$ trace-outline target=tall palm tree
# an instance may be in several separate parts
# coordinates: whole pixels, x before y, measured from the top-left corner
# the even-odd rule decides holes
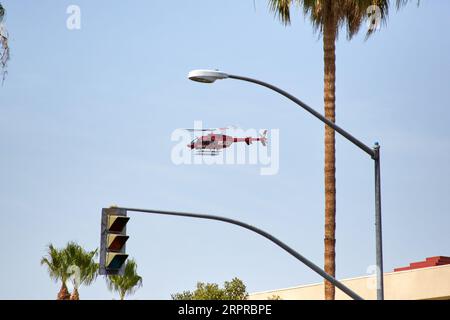
[[[74,288],[69,300],[79,300],[79,292],[78,290],[81,285],[88,285],[92,283],[96,278],[98,274],[99,264],[94,261],[97,256],[97,249],[93,251],[87,251],[79,245],[74,242],[69,242],[63,251],[65,256],[67,260],[68,267],[68,271],[71,275],[70,279],[71,279]]]
[[[335,81],[336,77],[335,54],[335,44],[340,28],[345,27],[347,32],[347,36],[349,40],[357,33],[363,23],[368,20],[373,21],[367,12],[370,6],[377,5],[379,22],[385,22],[390,4],[390,0],[269,0],[270,9],[276,14],[284,25],[289,25],[291,20],[290,7],[296,4],[310,20],[315,30],[319,32],[323,39],[324,65],[324,112],[327,119],[335,122]],[[324,269],[330,275],[335,276],[335,252],[336,206],[335,161],[335,131],[329,127],[325,125],[325,163],[324,167],[325,179],[325,229],[324,244],[325,248],[324,261]],[[325,299],[333,300],[335,296],[335,287],[325,280]],[[397,9],[409,0],[395,0]],[[371,35],[376,28],[371,27],[367,29],[366,38]]]
[[[125,268],[124,275],[112,275],[107,278],[107,283],[109,290],[114,291],[119,293],[121,301],[122,300],[128,295],[133,294],[138,288],[142,286],[142,278],[137,273],[137,266],[135,260],[131,259],[126,262]]]
[[[50,243],[47,247],[47,255],[41,259],[41,265],[46,265],[50,276],[53,280],[57,281],[61,281],[61,287],[57,297],[58,300],[68,300],[70,296],[66,284],[69,275],[67,271],[68,265],[63,250],[57,249]]]

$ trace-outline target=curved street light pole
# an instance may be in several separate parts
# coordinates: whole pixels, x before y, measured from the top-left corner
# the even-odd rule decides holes
[[[251,78],[234,75],[228,75],[228,78],[240,80],[257,84],[268,88],[284,96],[292,101],[304,109],[329,126],[356,145],[368,154],[373,158],[375,154],[374,150],[366,145],[362,142],[340,127],[333,122],[326,118],[321,114],[297,98],[285,91],[275,86],[265,82]]]
[[[127,211],[174,216],[178,216],[212,220],[220,221],[236,225],[254,232],[268,239],[286,251],[308,267],[317,273],[322,277],[332,283],[341,290],[355,300],[362,300],[364,299],[342,283],[327,273],[315,264],[287,245],[270,234],[260,229],[246,223],[236,220],[224,217],[212,215],[192,213],[169,211],[146,209],[127,208],[119,207],[114,207],[114,208]]]
[[[377,141],[372,149],[346,131],[300,100],[287,92],[271,84],[252,78],[229,74],[215,70],[195,70],[190,72],[188,78],[194,81],[206,83],[212,83],[218,80],[229,78],[248,82],[263,86],[272,90],[284,96],[295,103],[340,134],[345,138],[357,146],[369,155],[374,160],[375,178],[375,209],[376,257],[377,293],[377,300],[384,300],[383,258],[382,239],[381,195],[381,191],[380,154],[380,147]]]

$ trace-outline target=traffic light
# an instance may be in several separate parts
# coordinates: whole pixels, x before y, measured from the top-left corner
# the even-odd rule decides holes
[[[100,263],[99,273],[103,275],[123,275],[126,260],[128,256],[125,251],[125,244],[129,237],[126,234],[126,225],[129,219],[126,210],[112,207],[110,208],[102,208],[101,232]]]

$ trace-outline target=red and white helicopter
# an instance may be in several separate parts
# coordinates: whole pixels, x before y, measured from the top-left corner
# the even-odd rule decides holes
[[[207,155],[214,156],[219,154],[224,149],[230,147],[233,143],[244,142],[248,145],[260,141],[263,146],[267,146],[267,130],[265,130],[257,137],[235,137],[225,134],[225,131],[229,128],[216,128],[212,129],[184,129],[191,132],[209,132],[208,134],[199,136],[194,139],[186,146],[192,150],[195,150],[197,155]]]

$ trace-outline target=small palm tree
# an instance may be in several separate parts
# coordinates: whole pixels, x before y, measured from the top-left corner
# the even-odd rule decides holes
[[[64,253],[66,257],[68,266],[68,271],[71,275],[71,279],[74,289],[70,297],[70,300],[79,300],[79,292],[78,290],[81,285],[90,285],[96,278],[98,274],[99,264],[94,261],[97,255],[97,249],[93,251],[88,251],[84,250],[81,246],[73,242],[69,242],[64,250]]]
[[[51,278],[56,281],[61,281],[61,288],[57,296],[57,300],[68,300],[70,296],[66,284],[69,275],[67,271],[67,261],[63,252],[63,250],[56,249],[51,243],[47,247],[47,255],[41,259],[41,265],[46,265],[48,269],[48,272]]]
[[[41,265],[45,265],[47,266],[50,277],[56,281],[61,281],[62,285],[57,297],[58,300],[79,300],[79,294],[78,289],[81,284],[90,285],[96,278],[98,273],[99,265],[94,260],[97,255],[97,250],[87,252],[80,246],[74,242],[68,242],[65,248],[59,249],[56,248],[50,243],[47,248],[47,255],[41,259]],[[71,295],[69,292],[66,285],[68,280],[72,282],[74,289],[73,293]]]
[[[125,297],[127,295],[133,294],[138,288],[142,286],[142,278],[137,273],[137,266],[135,260],[131,259],[126,262],[125,268],[124,275],[112,275],[107,278],[107,284],[110,291],[118,292],[122,301]]]

